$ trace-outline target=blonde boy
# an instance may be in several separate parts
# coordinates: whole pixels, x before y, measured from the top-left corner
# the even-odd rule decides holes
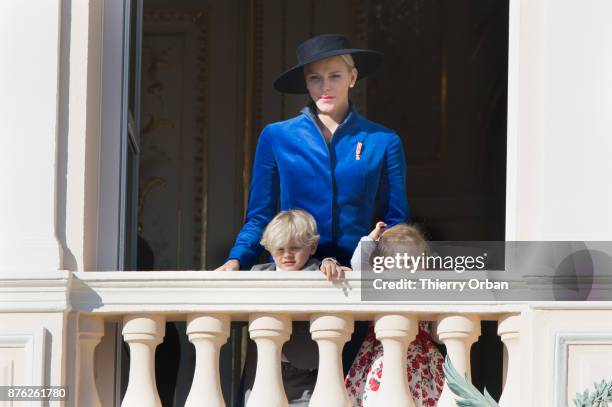
[[[322,262],[311,256],[316,252],[319,236],[315,219],[308,212],[298,209],[281,212],[275,216],[265,229],[260,243],[271,253],[274,262],[255,265],[251,270],[282,270],[286,271],[309,270],[320,270],[325,274],[327,279],[341,279],[345,271],[350,270],[346,267],[342,267],[334,258],[325,258]]]

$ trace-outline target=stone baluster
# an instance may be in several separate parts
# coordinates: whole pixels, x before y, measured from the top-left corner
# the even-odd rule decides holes
[[[257,366],[255,379],[251,393],[247,403],[247,407],[288,407],[288,402],[282,382],[281,363],[281,356],[282,346],[289,338],[292,328],[290,319],[287,315],[255,314],[249,317],[249,330],[250,336],[255,342],[257,346]]]
[[[189,315],[187,319],[187,334],[190,340],[194,345],[196,352],[196,362],[194,376],[191,388],[184,407],[196,407],[200,406],[215,407],[226,407],[221,390],[219,368],[219,349],[226,342],[229,335],[230,320],[228,316],[220,315]]]
[[[520,405],[520,380],[521,376],[520,367],[520,333],[521,315],[509,314],[501,317],[498,322],[498,334],[505,346],[504,353],[504,372],[503,381],[504,379],[503,391],[499,401],[500,407],[511,407]]]
[[[310,330],[313,339],[317,342],[319,353],[319,367],[316,385],[310,401],[309,407],[352,407],[344,384],[342,364],[342,350],[344,345],[350,338],[354,328],[353,318],[345,315],[313,315],[310,320]]]
[[[471,379],[470,358],[470,351],[472,345],[480,335],[480,320],[477,316],[473,316],[452,314],[453,315],[443,315],[438,320],[437,332],[439,338],[446,346],[447,353],[451,360],[456,370],[462,375],[467,374],[468,379]],[[437,407],[456,407],[455,396],[445,382]]]
[[[375,319],[375,330],[376,336],[382,343],[384,352],[383,363],[383,373],[379,390],[374,395],[373,406],[389,406],[414,407],[415,404],[407,382],[407,352],[408,346],[414,339],[418,331],[418,320],[416,316],[391,314],[392,315],[378,315]]]
[[[122,334],[130,349],[130,364],[128,386],[121,407],[162,407],[156,387],[155,372],[155,350],[158,344],[162,342],[165,331],[165,317],[158,315],[129,315],[124,317]]]
[[[94,354],[96,346],[99,344],[104,334],[104,317],[85,315],[80,315],[78,325],[78,345],[79,349],[78,370],[76,377],[78,381],[77,400],[75,405],[82,406],[101,407],[101,403],[97,389],[94,373]]]

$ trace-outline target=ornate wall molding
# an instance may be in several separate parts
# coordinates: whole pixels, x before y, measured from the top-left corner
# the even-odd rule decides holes
[[[193,216],[192,220],[194,225],[193,236],[193,264],[195,269],[202,268],[206,263],[207,215],[207,201],[208,179],[207,175],[208,155],[207,143],[208,139],[208,91],[209,69],[209,14],[207,10],[183,11],[161,9],[146,11],[143,15],[143,24],[163,23],[184,25],[195,32],[196,52],[195,58],[196,64],[195,68],[196,90],[195,101],[197,105],[197,112],[195,116],[195,125],[197,130],[193,138],[194,148],[194,158],[193,207]],[[147,126],[143,123],[143,136],[148,130]]]
[[[566,406],[571,404],[568,398],[568,391],[569,377],[570,373],[568,364],[570,356],[570,346],[575,345],[605,345],[610,347],[612,353],[612,332],[557,332],[555,336],[554,361],[554,368],[553,370],[555,375],[553,385],[553,405],[558,406]],[[609,377],[603,377],[598,379],[604,379],[609,380]],[[603,359],[607,355],[602,355]],[[578,374],[581,372],[572,372]],[[578,391],[583,391],[583,388]]]
[[[247,7],[247,14],[245,42],[245,90],[243,152],[242,189],[243,210],[246,211],[252,170],[252,163],[257,137],[262,128],[262,113],[263,49],[264,34],[263,25],[263,2],[259,0],[249,0]]]
[[[19,331],[14,329],[3,329],[3,333],[0,337],[0,349],[12,350],[8,357],[0,361],[0,386],[8,386],[17,384],[24,386],[32,386],[45,384],[45,340],[44,329],[40,327],[36,328],[27,327],[29,328],[23,328]],[[24,374],[17,378],[17,373],[20,369]],[[16,331],[11,334],[10,331]]]
[[[366,5],[362,0],[349,0],[349,24],[350,30],[349,35],[354,47],[366,49],[368,48],[368,15]],[[367,116],[367,79],[364,81],[357,82],[356,86],[351,92],[351,99],[356,105],[360,113]]]

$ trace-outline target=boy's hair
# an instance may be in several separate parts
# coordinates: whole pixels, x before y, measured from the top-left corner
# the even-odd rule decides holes
[[[370,257],[370,265],[375,257],[393,257],[398,253],[406,253],[410,256],[416,257],[427,253],[428,247],[424,236],[417,226],[400,223],[386,230],[379,239]]]
[[[276,249],[280,247],[287,246],[292,240],[294,244],[301,247],[310,246],[318,243],[320,236],[317,232],[317,225],[315,220],[312,215],[303,210],[297,209],[279,212],[270,222],[265,229],[260,243],[271,253]]]

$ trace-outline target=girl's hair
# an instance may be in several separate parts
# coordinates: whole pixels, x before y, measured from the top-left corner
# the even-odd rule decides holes
[[[393,257],[398,253],[406,253],[410,256],[416,257],[427,253],[428,248],[424,236],[417,226],[400,223],[386,230],[381,236],[377,243],[375,248],[372,253],[370,259],[372,265],[372,260],[376,257]]]
[[[303,210],[297,209],[280,212],[274,217],[265,229],[260,243],[271,253],[276,249],[282,247],[287,246],[290,242],[300,247],[311,246],[318,243],[320,237],[317,231],[317,225],[315,220],[312,215]]]
[[[354,68],[355,68],[355,63],[353,58],[352,55],[348,54],[343,54],[338,56],[343,60],[350,70]]]

